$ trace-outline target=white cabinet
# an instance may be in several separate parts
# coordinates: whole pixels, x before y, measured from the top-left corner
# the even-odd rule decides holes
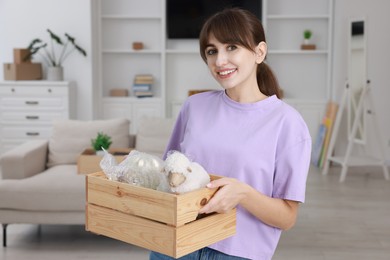
[[[64,119],[75,118],[76,108],[75,91],[75,87],[74,83],[68,82],[30,81],[7,81],[0,83],[0,151],[3,152],[27,140],[34,139],[49,139],[53,119]]]

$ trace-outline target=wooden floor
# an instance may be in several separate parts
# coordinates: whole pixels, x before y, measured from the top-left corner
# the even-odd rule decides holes
[[[385,181],[381,169],[351,169],[344,183],[338,183],[340,167],[332,167],[328,176],[321,175],[316,168],[312,168],[309,175],[307,186],[306,202],[301,207],[297,224],[292,230],[283,233],[280,243],[273,259],[278,260],[312,259],[353,260],[360,259],[390,260],[390,181]],[[8,248],[0,248],[0,259],[11,260],[27,259],[31,260],[62,259],[66,260],[77,259],[96,259],[129,260],[148,259],[148,251],[140,248],[107,238],[91,234],[85,231],[83,226],[41,226],[41,231],[34,225],[9,225],[8,230]]]

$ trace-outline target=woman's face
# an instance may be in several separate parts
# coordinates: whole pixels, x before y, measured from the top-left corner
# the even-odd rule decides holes
[[[258,63],[262,62],[264,58],[259,62],[258,47],[256,47],[256,52],[251,51],[241,46],[232,44],[225,44],[220,42],[212,35],[210,35],[209,41],[205,51],[208,67],[211,73],[224,89],[229,89],[237,87],[240,88],[244,88],[253,86],[257,88],[256,71]]]

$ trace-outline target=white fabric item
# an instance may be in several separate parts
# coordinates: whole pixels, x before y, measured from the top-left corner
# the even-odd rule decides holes
[[[91,147],[91,139],[96,138],[98,132],[102,132],[110,136],[112,141],[112,148],[129,148],[129,133],[130,121],[127,119],[111,119],[109,120],[96,120],[90,121],[68,120],[57,120],[53,122],[52,134],[49,140],[49,157],[47,166],[50,167],[63,164],[76,164],[78,156],[86,149]]]

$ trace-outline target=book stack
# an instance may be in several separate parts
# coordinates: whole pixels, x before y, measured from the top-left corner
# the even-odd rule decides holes
[[[151,88],[154,81],[154,79],[152,75],[148,74],[139,74],[135,76],[133,87],[133,92],[134,96],[141,98],[142,97],[152,97],[153,95]]]

